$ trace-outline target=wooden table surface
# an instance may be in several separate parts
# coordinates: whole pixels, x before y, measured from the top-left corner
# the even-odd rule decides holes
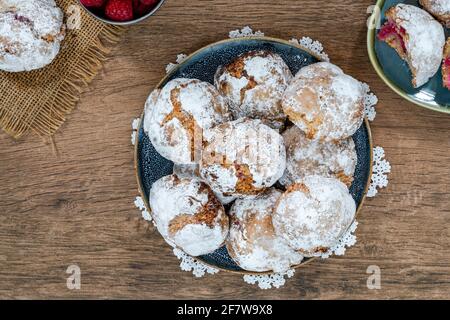
[[[370,64],[366,51],[366,29],[367,9],[373,0],[286,1],[252,0],[167,0],[158,14],[144,23],[129,28],[121,43],[114,50],[103,71],[94,81],[66,122],[54,137],[57,150],[55,155],[51,143],[31,134],[17,141],[0,132],[0,298],[212,298],[301,299],[450,298],[450,167],[448,152],[450,145],[450,116],[422,109],[401,99],[378,78]],[[321,41],[333,62],[355,77],[368,83],[379,98],[378,115],[372,126],[375,145],[382,145],[392,166],[389,186],[376,197],[367,200],[359,218],[358,243],[343,256],[314,262],[298,270],[282,289],[262,290],[243,282],[242,276],[224,273],[197,279],[190,273],[181,271],[176,257],[155,230],[142,219],[133,202],[138,193],[133,168],[133,150],[130,142],[131,120],[140,114],[147,95],[165,73],[165,65],[173,61],[179,52],[189,53],[212,42],[226,38],[229,31],[246,25],[261,30],[267,35],[287,39],[306,35]],[[73,263],[81,268],[81,290],[68,290],[66,268]],[[381,271],[381,290],[367,289],[367,267],[377,265]]]

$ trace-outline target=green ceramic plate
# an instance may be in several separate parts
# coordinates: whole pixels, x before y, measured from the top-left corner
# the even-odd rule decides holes
[[[410,101],[420,106],[441,112],[450,113],[450,91],[442,86],[442,79],[441,70],[426,84],[419,88],[414,88],[411,83],[411,73],[406,62],[399,57],[395,50],[391,48],[385,43],[378,40],[376,36],[378,29],[369,27],[367,40],[369,57],[375,69],[378,74],[388,86],[401,96]],[[399,3],[409,4],[419,6],[418,0],[378,0],[376,5],[380,11],[374,10],[370,20],[370,26],[374,26],[378,27],[384,24],[386,20],[385,15],[386,10]],[[449,37],[449,30],[446,28],[446,36]],[[381,19],[379,25],[377,26],[378,19]]]

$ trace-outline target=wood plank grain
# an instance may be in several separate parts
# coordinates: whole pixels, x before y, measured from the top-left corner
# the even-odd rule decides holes
[[[366,52],[366,11],[372,0],[321,1],[215,0],[167,0],[158,14],[145,22],[130,28],[101,73],[83,96],[78,106],[54,138],[58,150],[55,154],[50,143],[31,135],[15,142],[4,134],[0,134],[0,298],[200,298],[313,299],[438,298],[450,298],[450,200],[449,196],[450,172],[448,157],[450,131],[449,116],[421,109],[401,99],[378,78],[370,65]],[[188,53],[210,43],[227,37],[227,32],[245,25],[264,31],[267,35],[287,39],[306,35],[322,41],[333,62],[355,77],[368,83],[380,98],[377,120],[372,125],[375,144],[383,146],[393,169],[389,177],[390,185],[375,198],[367,200],[359,218],[358,243],[343,256],[314,262],[303,268],[279,290],[263,291],[244,283],[240,276],[224,273],[199,279],[179,269],[178,261],[156,231],[142,220],[132,201],[138,192],[133,170],[133,152],[130,142],[130,121],[140,115],[146,96],[164,74],[164,67],[181,52]],[[80,265],[82,273],[82,290],[67,290],[65,269],[72,264]],[[381,267],[381,290],[368,290],[366,270],[371,264]]]

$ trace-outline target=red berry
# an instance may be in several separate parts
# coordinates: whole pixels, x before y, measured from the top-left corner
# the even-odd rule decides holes
[[[89,8],[99,8],[103,6],[105,2],[105,0],[80,0],[81,3],[85,6]]]
[[[133,7],[132,0],[109,0],[106,5],[105,10],[105,15],[112,20],[117,21],[128,21],[133,19]]]
[[[159,2],[159,0],[139,0],[142,4],[146,5],[151,6]]]
[[[155,6],[159,1],[160,0],[133,0],[134,4],[134,9],[137,16],[143,16],[150,12]]]

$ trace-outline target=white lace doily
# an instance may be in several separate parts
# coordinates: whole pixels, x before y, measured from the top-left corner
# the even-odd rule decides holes
[[[293,38],[288,41],[294,44],[299,45],[310,50],[310,51],[314,53],[321,58],[321,60],[329,62],[330,60],[328,54],[327,55],[324,51],[323,45],[318,41],[315,41],[309,37],[303,37],[299,39]]]
[[[367,195],[367,197],[374,197],[378,192],[377,188],[383,188],[387,187],[388,183],[388,179],[387,174],[390,173],[391,169],[390,163],[385,159],[385,152],[383,148],[378,146],[373,149],[373,171],[372,175],[371,182]]]
[[[240,31],[239,29],[230,31],[229,34],[229,38],[239,38],[252,37],[256,37],[260,36],[261,37],[265,36],[265,34],[259,30],[254,32],[249,26],[244,26]]]
[[[363,87],[364,87],[365,93],[364,102],[365,114],[368,120],[372,122],[375,118],[376,116],[376,112],[375,108],[378,102],[378,98],[375,94],[371,92],[369,85],[366,83],[362,83]]]
[[[144,201],[141,196],[137,196],[135,199],[134,204],[141,212],[142,216],[143,219],[150,222],[154,222],[150,214],[146,208]]]
[[[389,162],[385,158],[385,153],[382,147],[376,146],[373,151],[374,155],[373,171],[367,197],[373,197],[378,193],[378,189],[387,187],[388,183],[387,175],[391,169]],[[264,275],[247,275],[243,276],[244,281],[249,284],[255,284],[262,289],[279,288],[285,284],[286,279],[294,276],[295,270],[291,269],[284,273],[276,273]],[[176,248],[173,248],[174,255],[180,260],[180,268],[184,271],[192,272],[195,277],[202,277],[208,274],[216,274],[220,270],[206,265]],[[335,246],[325,253],[320,255],[321,258],[326,259],[333,255],[345,255],[346,249],[356,244],[357,239],[355,233],[359,222],[355,221]],[[315,41],[308,37],[304,37],[299,39],[292,38],[290,42],[300,45],[310,50],[319,56],[325,61],[330,61],[329,57],[324,51],[323,45],[319,41]],[[366,92],[364,101],[365,113],[369,121],[373,121],[376,116],[376,112],[375,108],[378,101],[376,95],[372,93],[368,84],[362,83]],[[258,31],[254,32],[250,27],[247,26],[241,29],[230,31],[229,38],[251,37],[264,36],[264,32]],[[147,221],[154,223],[149,212],[148,212],[142,199],[139,195],[134,202],[135,206],[140,210],[143,218]],[[176,63],[170,63],[165,67],[168,74],[178,64],[182,63],[186,58],[187,54],[179,54],[176,59]],[[134,146],[137,136],[137,130],[139,126],[139,118],[132,120],[132,134],[131,141]]]
[[[169,63],[166,67],[166,73],[170,73],[173,69],[176,66],[184,61],[187,57],[187,55],[182,53],[177,55],[176,63]]]
[[[180,266],[181,270],[191,272],[197,277],[203,277],[206,273],[211,274],[215,274],[219,272],[219,270],[215,268],[206,265],[200,262],[194,258],[188,255],[181,250],[174,247],[173,251],[175,256],[181,261]]]
[[[264,289],[279,288],[283,286],[286,282],[286,278],[290,278],[294,276],[295,269],[291,269],[284,273],[276,273],[265,275],[244,275],[243,279],[246,283],[251,284],[257,284],[259,288]]]

